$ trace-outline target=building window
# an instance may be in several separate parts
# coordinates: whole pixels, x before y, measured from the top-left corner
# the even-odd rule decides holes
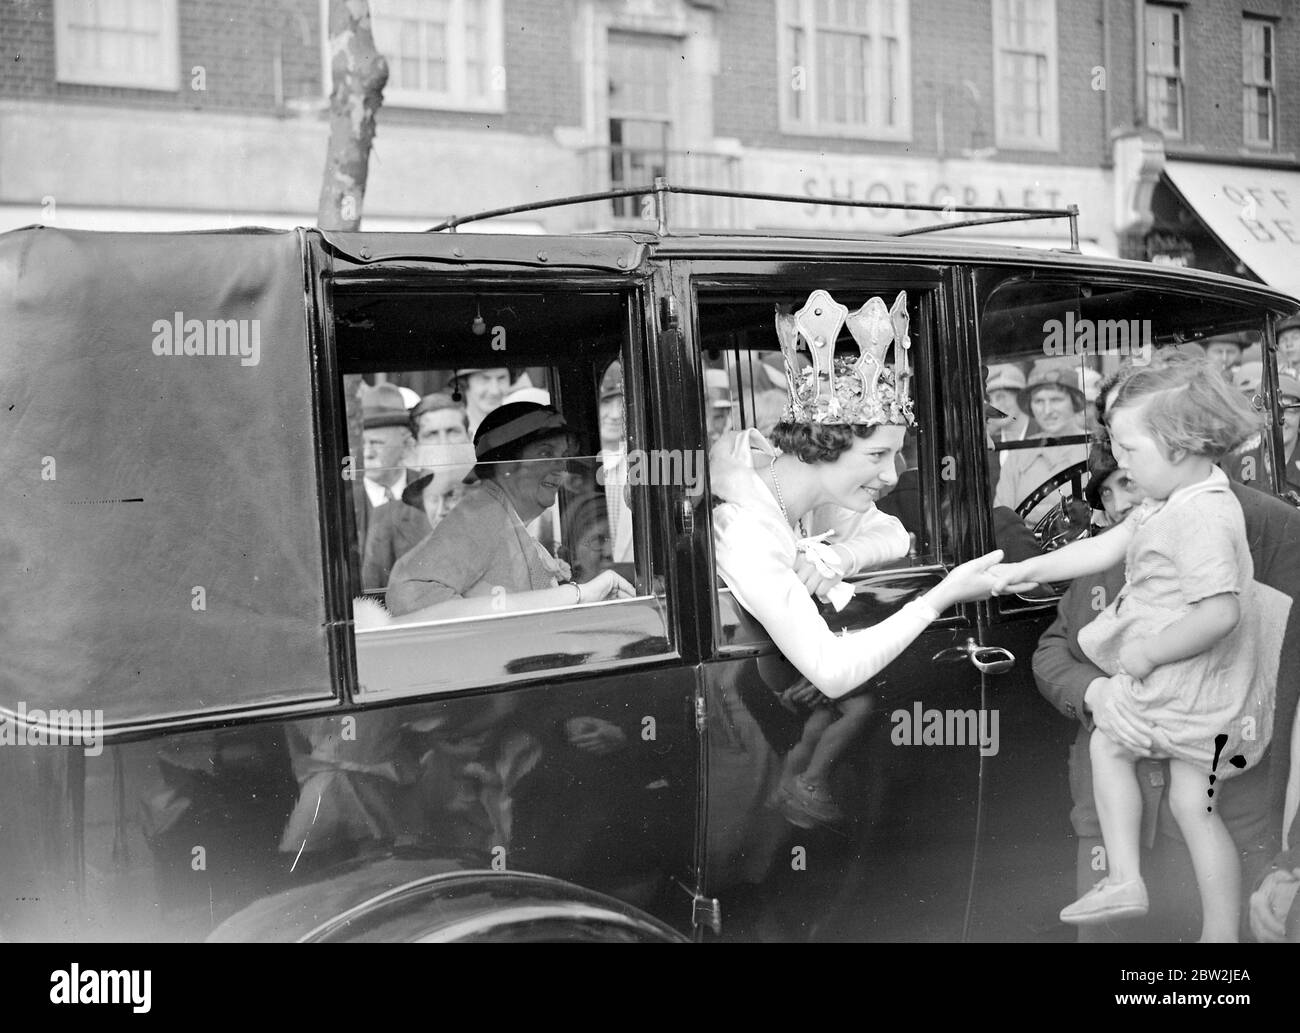
[[[1057,90],[1057,56],[1055,0],[997,0],[994,11],[996,125],[997,143],[999,147],[1057,150],[1059,145]]]
[[[1162,4],[1147,4],[1145,11],[1146,74],[1147,121],[1149,125],[1172,137],[1182,137],[1184,133],[1184,113],[1185,103],[1184,78],[1185,56],[1183,38],[1183,14],[1180,9]]]
[[[1270,21],[1246,16],[1242,24],[1243,139],[1248,146],[1272,148],[1275,144],[1274,39],[1274,26]]]
[[[389,76],[384,103],[401,106],[466,110],[504,110],[506,93],[501,0],[371,0],[372,28],[377,47],[389,62]]]
[[[179,71],[176,0],[55,0],[56,72],[59,82],[173,91],[179,89]]]
[[[910,140],[909,0],[783,0],[779,3],[782,56],[782,129],[787,132]]]

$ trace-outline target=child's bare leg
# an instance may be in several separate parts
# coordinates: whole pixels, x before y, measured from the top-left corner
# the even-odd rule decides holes
[[[1238,942],[1241,873],[1238,851],[1212,800],[1207,794],[1209,786],[1207,774],[1191,764],[1176,759],[1170,761],[1170,806],[1189,849],[1201,898],[1203,919],[1201,942]]]
[[[807,768],[823,735],[835,718],[835,712],[829,707],[820,706],[814,708],[806,719],[799,742],[788,752],[783,767],[783,778],[789,778],[801,773]]]
[[[838,701],[840,714],[826,729],[817,742],[811,760],[803,774],[804,782],[815,785],[825,784],[837,760],[844,751],[861,733],[871,713],[873,699],[868,695],[862,694]]]
[[[1094,794],[1109,870],[1107,878],[1062,911],[1061,920],[1070,924],[1089,925],[1139,917],[1149,912],[1149,898],[1141,877],[1139,852],[1142,803],[1134,768],[1136,756],[1095,729],[1090,739]]]
[[[1105,848],[1110,883],[1124,883],[1140,878],[1140,831],[1142,808],[1141,795],[1134,768],[1136,757],[1124,747],[1112,740],[1099,730],[1094,730],[1090,739],[1094,795]]]

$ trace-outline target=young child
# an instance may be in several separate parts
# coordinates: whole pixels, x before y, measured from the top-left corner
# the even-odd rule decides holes
[[[1259,604],[1242,511],[1216,461],[1256,430],[1257,418],[1241,395],[1204,359],[1137,370],[1118,385],[1107,420],[1115,459],[1145,497],[1124,522],[1101,537],[1083,540],[1041,557],[993,568],[995,592],[1022,591],[1032,584],[1101,572],[1125,558],[1125,587],[1079,635],[1080,648],[1109,675],[1128,675],[1132,703],[1154,730],[1152,752],[1170,758],[1170,806],[1189,848],[1202,902],[1202,942],[1238,940],[1240,865],[1236,848],[1213,804],[1212,784],[1258,761],[1269,742],[1283,623]],[[1096,729],[1090,741],[1095,796],[1109,867],[1108,877],[1060,914],[1063,922],[1091,924],[1146,914],[1149,902],[1139,866],[1141,799],[1134,769],[1137,756]]]

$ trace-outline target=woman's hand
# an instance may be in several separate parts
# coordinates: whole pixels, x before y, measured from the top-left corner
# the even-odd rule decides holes
[[[1027,562],[1009,564],[997,563],[988,570],[993,582],[992,595],[1012,594],[1028,591],[1036,587],[1038,582],[1030,577]]]
[[[607,569],[588,581],[580,585],[580,599],[582,603],[596,602],[608,599],[633,598],[636,594],[635,588],[612,569]]]
[[[991,568],[1000,562],[1004,554],[1002,550],[995,551],[956,567],[946,576],[939,586],[928,593],[926,600],[940,613],[958,603],[987,598],[992,592],[994,580],[990,573]]]
[[[825,577],[818,570],[816,565],[800,550],[795,561],[794,572],[804,586],[813,597],[824,598],[833,587],[842,581],[842,576]]]

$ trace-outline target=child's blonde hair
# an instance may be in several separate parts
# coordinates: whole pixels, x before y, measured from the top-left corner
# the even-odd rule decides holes
[[[1217,462],[1260,429],[1261,419],[1241,391],[1232,385],[1216,365],[1205,359],[1180,354],[1148,367],[1134,369],[1117,384],[1117,393],[1109,411],[1111,415],[1120,408],[1143,407],[1143,421],[1151,434],[1163,446],[1167,459],[1175,450],[1207,457]]]

